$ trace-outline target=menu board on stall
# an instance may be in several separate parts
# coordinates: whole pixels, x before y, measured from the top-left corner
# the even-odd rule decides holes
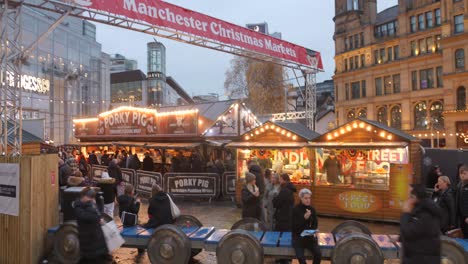
[[[165,191],[175,196],[198,197],[205,197],[212,198],[216,197],[219,191],[218,183],[219,175],[214,173],[206,173],[202,174],[196,173],[166,173],[164,176],[164,181]]]
[[[236,172],[232,171],[233,172],[225,172],[222,177],[223,195],[228,196],[230,196],[235,195],[236,191],[236,181],[237,177],[236,176]]]
[[[163,181],[161,173],[155,172],[142,171],[138,170],[137,172],[136,183],[136,192],[140,195],[144,197],[151,197],[152,193],[152,187],[156,184],[162,187],[163,187]]]

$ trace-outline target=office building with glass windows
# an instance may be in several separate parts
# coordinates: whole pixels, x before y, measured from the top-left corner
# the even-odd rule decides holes
[[[422,139],[425,146],[458,148],[468,148],[467,135],[468,119],[466,91],[468,87],[468,74],[465,54],[468,49],[467,29],[468,21],[468,0],[447,1],[427,0],[399,0],[397,5],[377,13],[377,0],[335,0],[335,57],[336,69],[334,78],[337,124],[341,125],[358,117],[362,117],[378,121],[384,124],[404,131]]]

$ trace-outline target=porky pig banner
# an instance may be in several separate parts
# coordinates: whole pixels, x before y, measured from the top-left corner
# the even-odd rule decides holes
[[[320,70],[324,70],[320,53],[249,29],[224,21],[190,10],[163,1],[149,0],[74,0],[75,3],[87,8],[103,11],[141,21],[144,21],[153,25],[179,31],[220,42],[225,44],[237,46],[245,49],[296,63]]]

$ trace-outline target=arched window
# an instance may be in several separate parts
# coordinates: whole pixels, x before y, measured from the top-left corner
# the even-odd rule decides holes
[[[455,68],[458,69],[464,69],[465,67],[465,60],[464,49],[457,49],[455,52]]]
[[[377,113],[377,121],[385,125],[389,125],[388,124],[387,107],[385,106],[378,108]]]
[[[441,102],[437,101],[432,104],[430,108],[430,114],[432,125],[432,129],[434,129],[439,130],[444,128],[443,108],[443,104]]]
[[[428,129],[427,111],[427,107],[425,102],[420,102],[416,104],[414,108],[414,128],[417,130],[423,130]]]
[[[391,117],[390,122],[390,126],[397,129],[401,129],[401,108],[399,105],[397,106],[392,107],[390,113]]]
[[[354,110],[352,110],[348,112],[347,116],[347,120],[348,122],[354,120],[356,118]]]
[[[466,110],[466,88],[462,86],[457,89],[457,110]]]
[[[361,109],[358,113],[358,117],[361,118],[367,118],[367,111],[364,107],[364,109]]]

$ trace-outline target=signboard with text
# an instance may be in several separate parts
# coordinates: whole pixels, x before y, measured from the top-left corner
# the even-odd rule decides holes
[[[20,181],[19,164],[8,164],[4,163],[0,165],[0,215],[2,214],[15,216],[19,216],[20,190]]]
[[[233,45],[251,51],[293,62],[321,70],[324,70],[320,53],[305,48],[283,40],[243,27],[224,21],[184,8],[163,1],[145,0],[118,0],[114,1],[94,0],[74,0],[75,3],[86,8],[102,11],[136,20],[143,21],[153,25],[196,36],[229,45]]]
[[[226,172],[223,174],[222,181],[222,185],[223,195],[226,196],[234,196],[236,193],[236,183],[237,179],[235,170],[230,172]]]
[[[192,197],[199,197],[214,198],[218,195],[219,191],[218,182],[219,175],[214,173],[166,173],[164,176],[164,187],[165,191],[175,196]]]
[[[370,193],[362,191],[346,191],[339,194],[335,196],[335,204],[341,209],[349,212],[358,213],[369,213],[378,210],[382,208],[382,202],[380,198]]]
[[[155,172],[151,172],[138,170],[137,173],[135,189],[137,194],[139,195],[147,198],[151,197],[152,193],[152,187],[155,183],[156,184],[160,186],[163,187],[163,179],[161,173]]]
[[[122,181],[124,182],[132,185],[135,186],[136,182],[136,171],[132,169],[123,169],[123,168],[121,169],[122,173]]]

